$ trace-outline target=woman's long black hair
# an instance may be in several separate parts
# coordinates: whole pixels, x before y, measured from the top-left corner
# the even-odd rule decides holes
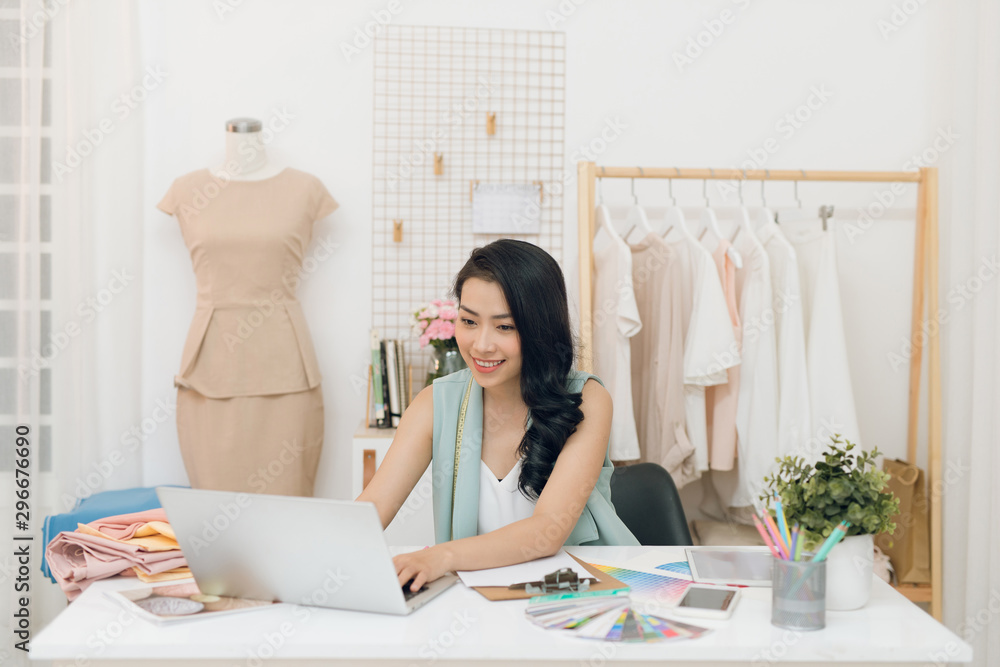
[[[476,278],[498,285],[505,298],[519,336],[522,359],[520,382],[521,395],[532,422],[519,445],[518,454],[524,457],[518,483],[519,490],[528,498],[537,499],[550,476],[556,460],[566,441],[583,419],[581,393],[570,393],[565,386],[574,360],[574,344],[571,330],[565,282],[559,265],[551,255],[531,243],[509,239],[502,239],[472,251],[469,259],[456,276],[453,292],[460,302],[465,280]]]

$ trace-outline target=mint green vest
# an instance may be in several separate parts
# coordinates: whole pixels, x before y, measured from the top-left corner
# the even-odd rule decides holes
[[[472,377],[471,370],[466,369],[433,381],[433,447],[432,470],[435,539],[438,543],[477,535],[483,416],[483,390]],[[618,517],[611,501],[610,484],[613,466],[607,453],[598,481],[565,545],[639,545],[638,541]],[[574,393],[580,393],[585,382],[591,378],[601,382],[596,376],[579,371],[571,371],[567,379],[567,388]],[[456,458],[456,439],[462,404],[468,390],[460,450]],[[458,470],[457,480],[455,473],[456,462]]]

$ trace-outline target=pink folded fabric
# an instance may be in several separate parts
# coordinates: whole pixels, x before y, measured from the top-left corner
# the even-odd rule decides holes
[[[128,539],[134,536],[135,532],[151,521],[160,521],[167,522],[166,512],[161,507],[140,512],[120,515],[95,520],[87,525],[115,539]]]
[[[93,582],[120,574],[134,577],[133,565],[146,574],[156,574],[187,565],[181,550],[149,551],[139,545],[114,540],[128,539],[150,521],[166,521],[166,516],[162,509],[110,517],[86,524],[113,539],[77,532],[64,531],[60,533],[47,545],[46,556],[52,573],[69,600],[73,600]]]

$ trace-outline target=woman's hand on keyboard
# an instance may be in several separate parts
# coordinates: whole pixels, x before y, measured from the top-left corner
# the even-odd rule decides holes
[[[442,544],[395,556],[393,560],[401,586],[412,579],[411,590],[418,591],[425,584],[439,578],[451,570],[449,550]]]

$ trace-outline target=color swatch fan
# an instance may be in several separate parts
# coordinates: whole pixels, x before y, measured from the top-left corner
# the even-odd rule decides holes
[[[632,609],[627,588],[614,591],[602,591],[589,594],[570,593],[559,595],[548,595],[532,598],[525,612],[530,621],[546,629],[566,631],[578,637],[607,641],[650,642],[679,639],[695,638],[705,633],[707,629],[640,613]]]

